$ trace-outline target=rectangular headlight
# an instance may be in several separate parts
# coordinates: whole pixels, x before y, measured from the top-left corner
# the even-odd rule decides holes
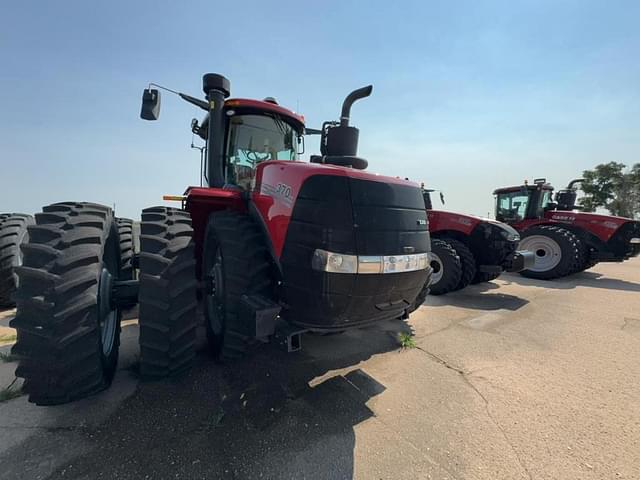
[[[635,237],[630,239],[630,244],[640,244],[640,238],[637,238]]]
[[[312,267],[314,270],[335,273],[381,274],[406,272],[423,270],[429,267],[429,254],[425,253],[402,255],[376,256],[358,256],[341,254],[330,252],[320,249],[316,249],[312,261]]]

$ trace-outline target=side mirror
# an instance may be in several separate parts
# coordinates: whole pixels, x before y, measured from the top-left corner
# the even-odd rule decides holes
[[[440,196],[441,203],[444,205],[445,203],[444,196],[443,192],[440,192],[439,196]]]
[[[145,120],[156,120],[159,118],[160,108],[160,92],[156,89],[145,89],[143,92],[142,101],[142,105],[141,110],[140,117]]]

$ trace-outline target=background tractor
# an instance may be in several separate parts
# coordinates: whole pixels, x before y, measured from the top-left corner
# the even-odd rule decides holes
[[[529,250],[535,253],[535,265],[520,272],[524,276],[540,279],[552,279],[565,276],[588,269],[600,262],[619,262],[640,254],[640,222],[632,219],[593,213],[581,212],[575,204],[577,197],[577,186],[582,180],[577,179],[570,182],[567,188],[560,190],[553,196],[553,187],[543,179],[537,179],[531,184],[502,188],[493,191],[496,197],[496,219],[508,223],[521,233],[520,248]]]
[[[33,224],[33,217],[29,215],[17,213],[5,213],[0,215],[0,307],[11,307],[15,305],[14,296],[18,282],[18,277],[14,269],[22,264],[22,253],[20,247],[24,242],[28,241],[28,235],[27,226]]]
[[[479,283],[495,279],[504,271],[514,272],[533,265],[533,252],[516,251],[520,237],[517,231],[504,223],[474,216],[433,209],[431,194],[434,190],[423,188],[424,203],[428,215],[432,254],[431,265],[434,271],[429,292],[434,296],[461,289],[472,283]],[[440,193],[441,202],[444,203],[444,196]]]
[[[23,246],[24,262],[18,269],[17,314],[10,324],[17,329],[17,342],[12,352],[20,357],[16,375],[23,377],[30,401],[40,404],[64,403],[107,388],[114,375],[118,354],[121,310],[128,306],[139,303],[140,374],[155,379],[185,371],[195,355],[198,299],[204,312],[209,348],[218,359],[239,357],[253,341],[277,334],[291,350],[298,348],[300,331],[334,332],[364,326],[378,321],[407,317],[431,274],[428,258],[430,240],[422,195],[416,183],[366,173],[367,161],[357,156],[358,129],[349,125],[351,105],[371,93],[371,86],[354,91],[344,100],[340,122],[325,122],[321,133],[321,155],[313,156],[310,163],[297,161],[306,127],[302,116],[278,105],[275,100],[228,99],[231,83],[221,75],[207,74],[202,78],[206,100],[173,91],[186,101],[208,112],[201,123],[193,119],[191,129],[207,142],[202,176],[207,187],[189,187],[183,195],[164,198],[181,201],[182,208],[152,207],[142,211],[139,257],[132,254],[131,221],[117,220],[109,207],[83,202],[63,202],[44,207],[28,228],[29,239]],[[143,93],[141,118],[156,121],[160,110],[160,86],[150,85]]]

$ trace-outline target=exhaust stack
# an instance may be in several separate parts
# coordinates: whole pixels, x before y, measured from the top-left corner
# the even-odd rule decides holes
[[[353,91],[344,100],[341,113],[340,122],[325,122],[322,129],[321,150],[322,155],[327,156],[356,157],[358,144],[359,130],[354,127],[349,125],[351,108],[354,102],[360,99],[368,97],[372,92],[374,86],[370,85]]]

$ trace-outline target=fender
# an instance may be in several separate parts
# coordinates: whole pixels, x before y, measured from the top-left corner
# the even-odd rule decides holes
[[[436,210],[427,210],[429,226],[432,236],[447,231],[452,232],[456,232],[465,236],[469,236],[473,231],[483,220],[478,217],[451,212]]]

